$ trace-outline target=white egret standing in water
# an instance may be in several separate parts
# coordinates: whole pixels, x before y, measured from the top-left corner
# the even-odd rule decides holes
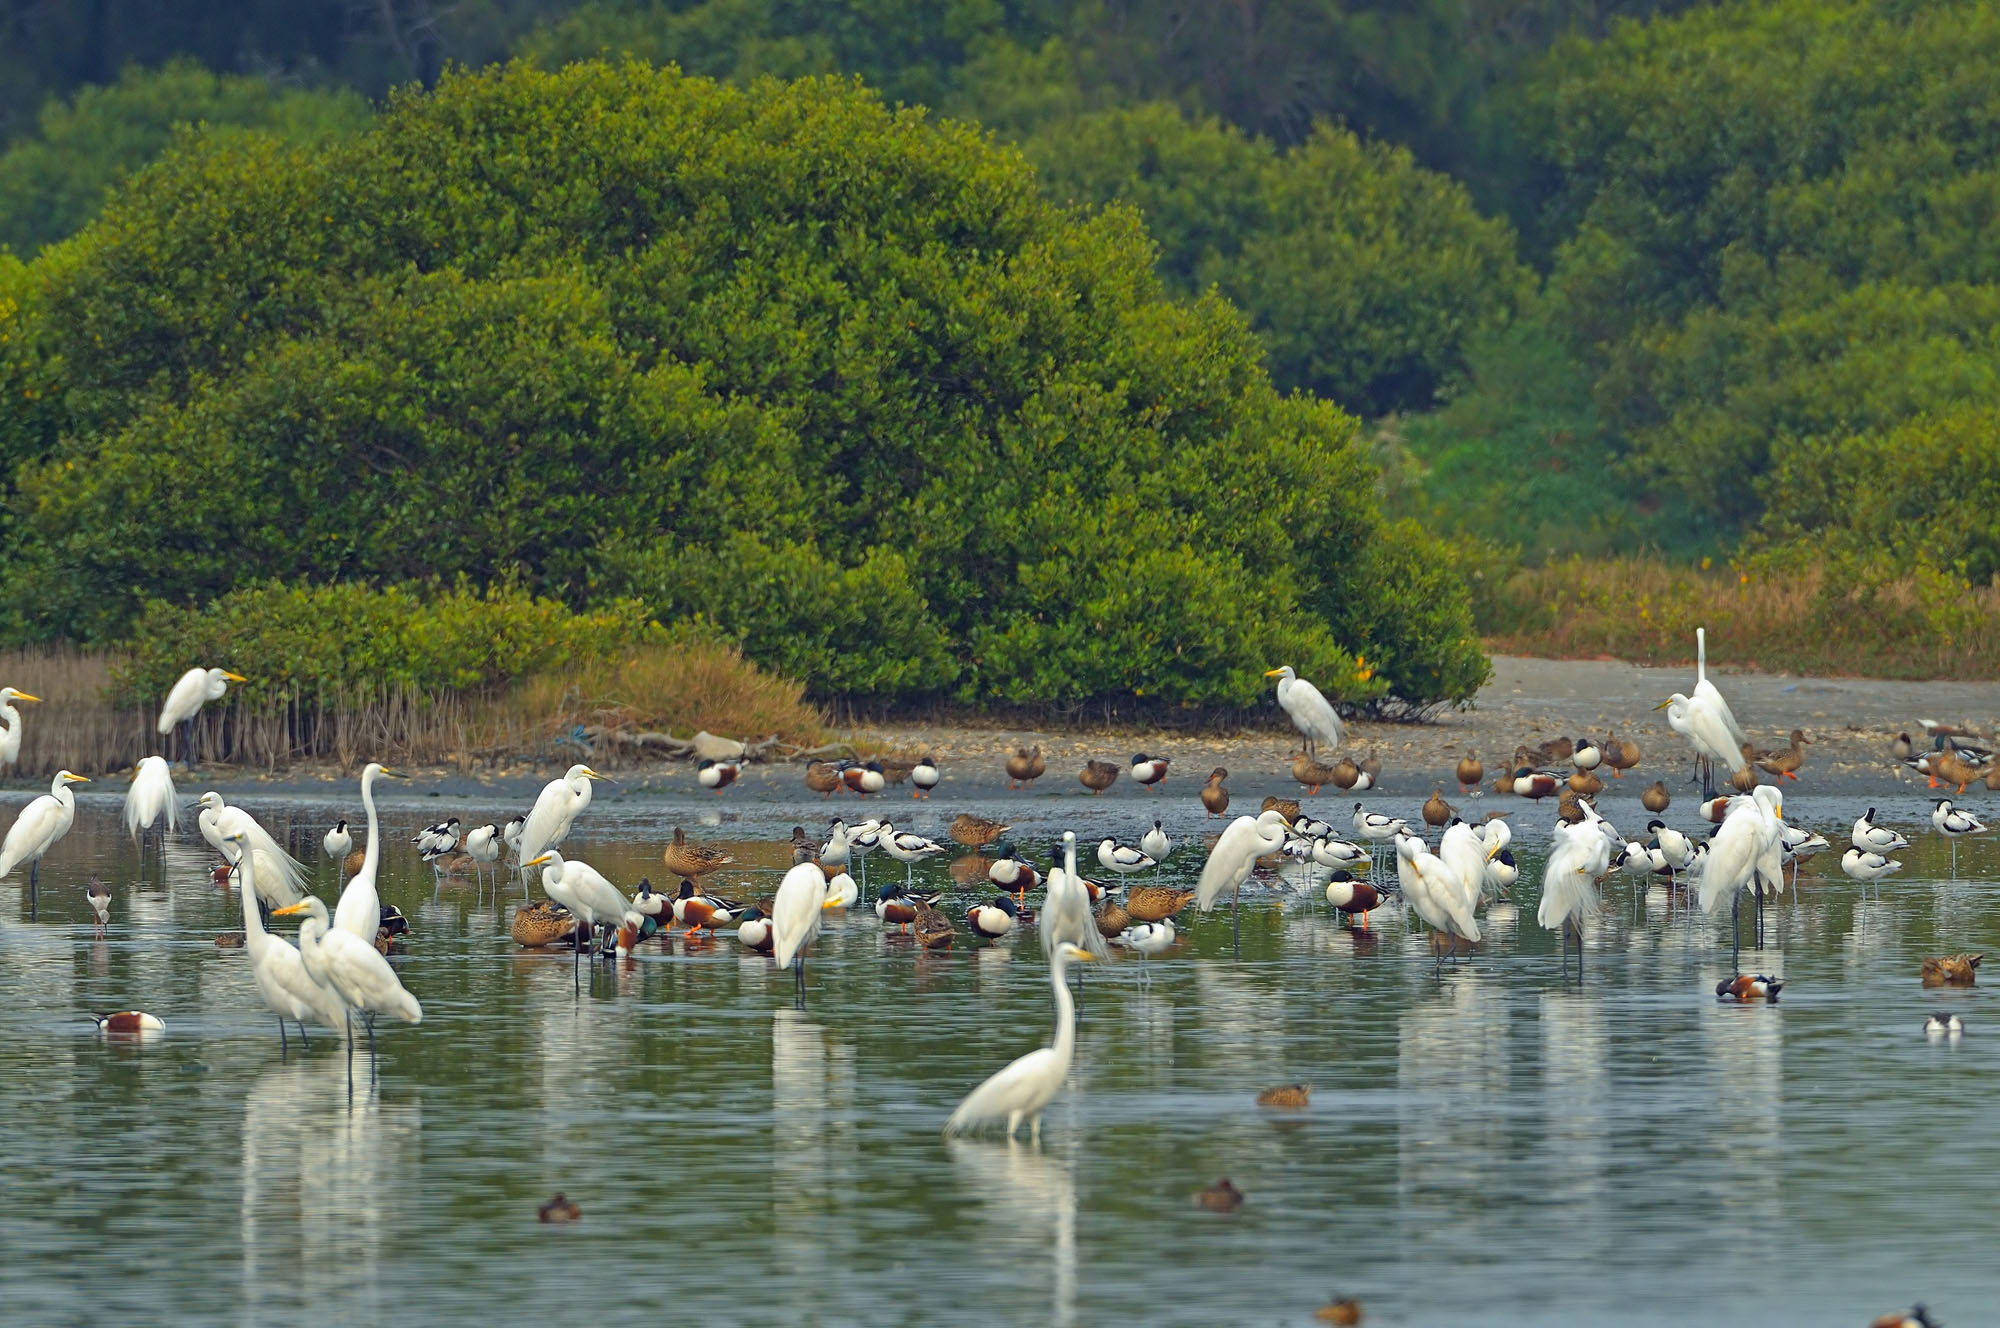
[[[75,803],[69,784],[90,781],[63,769],[54,776],[49,794],[38,797],[24,807],[0,844],[0,880],[23,862],[28,862],[31,870],[31,919],[38,910],[38,868],[41,857],[67,833],[74,821]]]
[[[227,836],[238,831],[244,834],[250,853],[258,858],[257,890],[260,896],[272,908],[286,907],[298,901],[303,894],[306,878],[304,867],[280,846],[272,835],[247,812],[240,808],[228,806],[218,792],[211,790],[203,793],[198,801],[202,809],[197,818],[197,824],[205,840],[220,853]],[[372,926],[367,936],[371,943],[375,933]]]
[[[381,904],[377,883],[381,850],[381,840],[373,787],[377,777],[404,778],[400,774],[377,763],[371,763],[363,769],[360,781],[360,793],[366,816],[367,830],[363,863],[342,889],[334,911],[333,926],[371,945],[381,925]]]
[[[1333,707],[1312,683],[1298,678],[1292,666],[1287,665],[1265,672],[1264,677],[1278,677],[1277,701],[1304,737],[1306,751],[1316,756],[1320,742],[1337,749],[1344,736],[1341,723]]]
[[[1764,888],[1782,889],[1781,793],[1771,785],[1759,786],[1750,797],[1734,799],[1721,825],[1708,842],[1707,862],[1702,871],[1697,898],[1705,916],[1716,917],[1725,898],[1730,902],[1732,919],[1732,969],[1740,974],[1740,943],[1736,932],[1741,892],[1745,887],[1755,889],[1760,906]]]
[[[1039,923],[1045,952],[1051,954],[1063,943],[1076,945],[1097,958],[1108,958],[1109,948],[1091,910],[1089,893],[1077,869],[1074,831],[1064,831],[1064,861],[1061,870],[1052,869],[1046,881],[1044,905]]]
[[[1602,853],[1602,837],[1593,827],[1558,823],[1554,832],[1554,845],[1545,867],[1537,919],[1542,928],[1559,931],[1562,943],[1563,973],[1566,981],[1568,973],[1568,942],[1572,929],[1576,934],[1578,955],[1577,976],[1582,982],[1584,931],[1586,923],[1597,916],[1602,905],[1597,882],[1597,860]]]
[[[164,816],[161,840],[177,828],[176,791],[168,762],[161,756],[147,756],[137,763],[125,803],[124,820],[129,835],[139,847],[143,858],[145,845],[155,824]]]
[[[803,1010],[805,1004],[804,951],[820,933],[827,891],[827,879],[823,870],[812,861],[793,865],[783,877],[773,901],[771,923],[775,957],[780,967],[792,967],[795,975],[795,1006]]]
[[[307,1042],[303,1020],[309,1016],[329,1028],[340,1029],[345,1018],[345,1007],[338,993],[309,975],[298,949],[285,939],[268,931],[262,924],[255,888],[256,855],[248,850],[248,839],[239,831],[225,836],[223,854],[242,871],[241,903],[245,933],[245,951],[252,965],[253,979],[265,1003],[280,1019],[281,1054],[289,1049],[284,1024],[288,1017],[298,1024],[302,1042]]]
[[[565,840],[577,817],[590,805],[592,798],[592,781],[604,778],[583,764],[575,764],[560,778],[549,782],[540,793],[522,829],[517,845],[520,861],[524,863],[559,845]]]
[[[1255,817],[1245,815],[1237,818],[1222,832],[1204,864],[1197,886],[1196,903],[1201,914],[1211,913],[1224,890],[1232,892],[1232,931],[1234,943],[1240,947],[1240,925],[1237,912],[1241,886],[1247,880],[1259,857],[1281,851],[1287,837],[1288,824],[1283,814],[1275,810],[1265,810]]]
[[[317,896],[307,895],[301,902],[276,911],[272,916],[307,915],[299,931],[299,951],[307,972],[333,989],[349,1010],[360,1013],[368,1035],[372,1077],[375,1053],[373,1024],[376,1014],[388,1014],[411,1024],[421,1023],[423,1011],[418,999],[404,988],[387,959],[377,951],[371,940],[365,942],[331,925],[325,905]],[[352,1044],[350,1023],[348,1031],[348,1053],[351,1066]]]
[[[226,694],[228,682],[247,682],[244,677],[226,669],[195,667],[183,674],[170,690],[156,726],[160,735],[170,735],[175,725],[186,726],[184,759],[189,769],[193,769],[194,743],[194,720],[201,708],[208,702],[221,699]]]
[[[1056,1015],[1054,1043],[1019,1057],[975,1088],[951,1115],[944,1127],[945,1136],[960,1135],[987,1123],[1005,1120],[1008,1138],[1012,1139],[1024,1117],[1031,1121],[1031,1140],[1038,1142],[1041,1113],[1061,1090],[1072,1063],[1075,1039],[1075,1008],[1066,980],[1068,964],[1094,961],[1090,952],[1067,942],[1056,945],[1050,956],[1050,980]]]

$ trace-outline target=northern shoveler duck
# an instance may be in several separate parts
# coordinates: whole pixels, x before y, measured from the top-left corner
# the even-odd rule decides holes
[[[1107,899],[1095,915],[1096,923],[1100,934],[1108,940],[1122,934],[1132,923],[1130,915],[1124,905],[1116,900]]]
[[[677,826],[674,831],[672,841],[663,851],[662,860],[671,873],[688,880],[695,880],[735,861],[732,855],[710,846],[689,841],[683,828]]]
[[[1940,1012],[1929,1015],[1924,1025],[1924,1032],[1931,1036],[1956,1036],[1963,1033],[1964,1027],[1961,1017],[1954,1013]]]
[[[989,904],[974,904],[967,911],[969,925],[976,935],[989,940],[996,940],[1012,932],[1018,919],[1018,908],[1013,898],[1002,895]]]
[[[1158,786],[1167,775],[1171,758],[1149,756],[1143,753],[1137,753],[1131,760],[1129,772],[1133,780],[1156,791]]]
[[[1334,786],[1344,791],[1351,791],[1356,787],[1361,777],[1360,767],[1350,758],[1342,756],[1331,769],[1330,781]]]
[[[1561,785],[1555,776],[1535,769],[1530,766],[1524,765],[1516,768],[1509,782],[1510,791],[1516,795],[1537,801],[1557,794]]]
[[[1046,766],[1039,745],[1028,748],[1018,748],[1006,763],[1009,788],[1030,787],[1045,772]]]
[[[1213,770],[1198,794],[1205,808],[1205,819],[1224,815],[1229,805],[1230,796],[1223,782],[1229,776],[1226,768],[1218,767]]]
[[[753,907],[746,910],[737,928],[737,939],[747,950],[769,956],[773,951],[773,931],[768,916],[759,908]]]
[[[1571,761],[1575,751],[1575,743],[1567,737],[1559,737],[1543,743],[1536,749],[1538,759],[1535,763],[1541,765],[1556,765]]]
[[[1011,825],[967,813],[960,813],[951,822],[947,832],[953,840],[968,847],[981,848],[1003,839]]]
[[[1369,913],[1383,904],[1386,896],[1382,890],[1370,883],[1358,879],[1344,869],[1335,872],[1329,879],[1324,891],[1325,898],[1330,907],[1351,917],[1358,914],[1365,930]]]
[[[1580,772],[1594,771],[1603,760],[1604,752],[1587,737],[1581,737],[1574,741],[1570,759],[1576,770]]]
[[[1671,803],[1671,795],[1663,781],[1656,781],[1641,793],[1642,806],[1649,812],[1657,814],[1666,811]]]
[[[652,921],[656,927],[666,926],[670,931],[673,917],[673,900],[667,895],[653,890],[649,877],[642,877],[632,901],[633,910]]]
[[[1567,787],[1574,793],[1581,797],[1594,798],[1600,794],[1605,787],[1600,777],[1592,770],[1579,770],[1572,773],[1566,781]]]
[[[94,1014],[90,1016],[101,1033],[125,1036],[145,1036],[164,1032],[165,1025],[162,1020],[149,1013],[138,1011],[123,1011],[107,1014]]]
[[[1441,787],[1435,786],[1432,794],[1422,806],[1422,815],[1426,824],[1434,828],[1447,826],[1454,816],[1454,809],[1442,798]]]
[[[575,1222],[581,1218],[581,1208],[562,1193],[558,1192],[549,1200],[537,1207],[538,1221],[545,1224],[565,1224]]]
[[[887,785],[899,784],[912,777],[920,758],[915,758],[896,756],[877,757]]]
[[[1259,1107],[1289,1110],[1302,1110],[1308,1108],[1311,1089],[1309,1084],[1296,1083],[1275,1086],[1265,1089],[1258,1094],[1255,1101]]]
[[[1260,812],[1276,810],[1288,825],[1295,824],[1302,814],[1302,808],[1296,800],[1282,799],[1275,796],[1267,796],[1260,805]]]
[[[850,765],[841,771],[842,781],[849,790],[862,797],[879,793],[886,787],[887,781],[880,762],[872,760],[864,765]]]
[[[910,777],[913,785],[913,798],[929,799],[932,791],[941,780],[941,773],[933,758],[926,753],[912,768]]]
[[[739,778],[741,768],[739,762],[704,759],[699,762],[697,770],[697,781],[699,785],[720,795],[724,789],[735,782]]]
[[[1923,1304],[1917,1304],[1907,1313],[1894,1312],[1880,1316],[1872,1321],[1871,1328],[1943,1328],[1942,1324],[1928,1316]]]
[[[829,797],[844,786],[838,767],[831,762],[810,762],[805,773],[805,783],[810,791]]]
[[[378,928],[374,943],[379,953],[387,956],[395,945],[410,932],[410,925],[406,917],[396,905],[383,903],[379,910]]]
[[[1762,975],[1741,974],[1733,978],[1719,981],[1716,987],[1717,998],[1743,1003],[1758,1001],[1775,1002],[1784,984],[1781,980]]]
[[[515,911],[510,930],[516,943],[526,948],[540,948],[571,939],[576,930],[576,919],[567,909],[553,901],[544,899],[523,906]]]
[[[1485,768],[1475,751],[1468,751],[1465,757],[1461,758],[1456,767],[1456,777],[1461,787],[1461,796],[1477,796],[1479,787],[1484,778]]]
[[[1701,803],[1698,812],[1700,818],[1712,824],[1720,825],[1728,811],[1729,804],[1733,801],[1734,795],[1722,794]]]
[[[1227,1212],[1237,1210],[1247,1197],[1225,1176],[1213,1186],[1197,1192],[1194,1197],[1197,1205],[1209,1210]]]
[[[1354,1328],[1363,1323],[1363,1311],[1361,1303],[1354,1298],[1337,1297],[1315,1311],[1315,1320],[1333,1325],[1337,1328]]]
[[[1293,757],[1290,768],[1293,779],[1306,788],[1308,796],[1316,795],[1321,787],[1334,782],[1335,767],[1326,765],[1301,752]]]
[[[932,950],[949,948],[956,935],[955,928],[948,915],[934,906],[937,896],[925,896],[917,895],[911,897],[915,905],[917,916],[914,924],[916,937],[923,948]]]
[[[1957,954],[1944,956],[1924,957],[1921,961],[1921,980],[1924,987],[1947,986],[1972,986],[1976,984],[1976,971],[1983,958],[1983,954]]]
[[[1117,843],[1114,839],[1106,838],[1099,843],[1097,854],[1098,862],[1107,869],[1122,874],[1134,873],[1157,866],[1156,860],[1139,849]]]
[[[1916,750],[1910,735],[1906,732],[1899,732],[1893,740],[1891,746],[1892,756],[1899,762],[1906,763],[1913,759]]]
[[[1143,923],[1149,923],[1165,921],[1178,914],[1195,898],[1196,890],[1152,885],[1131,887],[1126,892],[1123,907],[1129,917]]]
[[[1094,795],[1099,795],[1114,784],[1120,773],[1118,765],[1092,759],[1087,761],[1085,766],[1079,775],[1080,782],[1086,787],[1092,790]]]
[[[886,924],[898,926],[899,931],[907,931],[908,925],[916,920],[918,913],[916,902],[905,887],[891,883],[882,887],[877,894],[874,910],[879,920]]]
[[[995,849],[995,856],[987,872],[988,880],[995,885],[1014,894],[1018,905],[1024,903],[1026,892],[1038,887],[1041,882],[1040,874],[1033,864],[1018,857],[1012,844],[1004,841]]]

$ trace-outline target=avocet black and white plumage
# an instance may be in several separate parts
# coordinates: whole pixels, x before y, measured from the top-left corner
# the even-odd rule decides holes
[[[1390,840],[1409,829],[1407,821],[1380,813],[1366,811],[1364,804],[1358,802],[1354,804],[1353,821],[1356,832],[1367,840],[1378,843]]]
[[[1904,836],[1887,828],[1874,824],[1875,809],[1870,806],[1865,815],[1855,821],[1852,828],[1851,843],[1856,849],[1879,854],[1889,854],[1909,846],[1909,842]]]
[[[1143,852],[1157,860],[1163,859],[1171,853],[1174,843],[1164,830],[1162,820],[1155,819],[1152,828],[1145,832],[1140,841],[1140,847]]]
[[[1955,877],[1956,863],[1956,839],[1985,832],[1988,828],[1969,813],[1955,807],[1950,799],[1941,799],[1935,806],[1931,817],[1934,828],[1952,842],[1952,869]]]
[[[1780,832],[1783,861],[1794,866],[1796,879],[1796,865],[1830,848],[1830,844],[1823,836],[1802,827],[1783,825]]]
[[[914,833],[895,830],[892,824],[884,821],[880,830],[880,843],[882,848],[906,867],[906,887],[909,882],[914,864],[928,858],[945,854],[948,850],[934,841]]]
[[[1132,780],[1155,790],[1166,777],[1171,758],[1153,757],[1140,753],[1133,756],[1129,771]]]
[[[1017,906],[1012,898],[1001,895],[990,903],[973,905],[968,910],[967,915],[970,926],[977,935],[990,940],[998,939],[1010,933],[1015,927],[1018,916]]]
[[[911,770],[911,780],[913,787],[913,798],[929,799],[931,792],[940,782],[941,774],[932,757],[926,753]]]
[[[353,839],[346,820],[340,819],[324,836],[322,842],[323,850],[328,858],[341,866],[341,873],[344,878],[344,864],[353,847]]]
[[[1097,857],[1100,864],[1109,870],[1123,874],[1127,874],[1145,870],[1157,865],[1156,860],[1139,849],[1117,843],[1114,839],[1104,838],[1097,848]]]
[[[1903,864],[1883,854],[1851,847],[1844,853],[1841,864],[1843,872],[1851,878],[1865,883],[1877,881],[1900,870]]]
[[[738,779],[741,767],[739,762],[704,759],[699,762],[697,770],[697,782],[702,788],[714,791],[719,795],[723,790]]]
[[[1118,936],[1117,942],[1136,952],[1147,961],[1173,947],[1177,939],[1177,929],[1171,918],[1156,922],[1135,923],[1127,926]],[[1150,972],[1147,964],[1140,967],[1140,982],[1146,985],[1150,985]]]
[[[1331,838],[1335,832],[1334,828],[1329,822],[1304,814],[1292,820],[1290,829],[1292,834],[1298,837],[1316,841]]]
[[[467,831],[463,840],[464,850],[473,861],[477,871],[496,870],[504,847],[499,828],[490,822]]]
[[[1662,820],[1655,818],[1647,823],[1647,829],[1651,834],[1669,872],[1678,872],[1686,868],[1693,856],[1693,845],[1685,834],[1669,826]]]
[[[102,940],[105,936],[111,909],[111,895],[109,887],[100,878],[93,876],[87,887],[87,898],[95,918],[95,937]]]
[[[460,821],[456,817],[424,828],[411,838],[411,842],[417,845],[424,860],[428,862],[455,850],[459,841]]]

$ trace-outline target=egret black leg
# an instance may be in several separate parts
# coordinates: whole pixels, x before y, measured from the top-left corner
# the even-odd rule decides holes
[[[1732,896],[1732,976],[1740,976],[1740,928],[1738,923],[1740,906],[1740,890]]]
[[[284,1059],[288,1051],[288,1041],[284,1018],[280,1014],[279,1019],[281,1038],[281,1061]]]
[[[31,861],[31,922],[38,918],[38,877],[39,857]]]

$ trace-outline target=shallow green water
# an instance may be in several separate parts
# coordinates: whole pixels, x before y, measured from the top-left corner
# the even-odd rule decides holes
[[[1720,1313],[1763,1325],[1854,1323],[1921,1298],[1948,1323],[1975,1322],[1998,1301],[1994,1051],[1983,994],[1919,991],[1921,954],[2000,948],[1989,881],[1902,879],[1865,902],[1831,859],[1771,916],[1771,949],[1744,962],[1790,983],[1777,1007],[1721,1007],[1710,994],[1729,966],[1724,932],[1613,884],[1581,992],[1559,983],[1554,940],[1532,922],[1538,865],[1526,861],[1518,915],[1500,905],[1480,953],[1435,979],[1422,940],[1384,913],[1366,938],[1260,887],[1247,898],[1239,960],[1223,913],[1167,958],[1088,971],[1072,1086],[1045,1120],[1042,1146],[939,1139],[941,1121],[970,1085],[1046,1036],[1050,998],[1038,939],[919,955],[863,911],[832,925],[810,964],[810,1010],[792,1011],[790,979],[733,944],[655,946],[575,992],[567,958],[519,952],[507,938],[511,894],[433,887],[404,840],[445,808],[417,798],[394,806],[383,896],[409,913],[415,932],[401,971],[427,1018],[382,1032],[379,1086],[348,1092],[345,1057],[332,1034],[284,1060],[241,951],[218,951],[214,934],[240,925],[237,901],[208,881],[209,852],[190,833],[143,879],[109,802],[90,801],[44,868],[38,921],[30,922],[24,881],[0,885],[0,1117],[9,1123],[0,1200],[0,1317],[21,1322],[377,1321],[456,1323],[566,1311],[594,1319],[830,1323],[1305,1323],[1333,1289],[1359,1297],[1382,1324],[1678,1324]],[[1063,828],[1130,836],[1168,807],[1171,832],[1201,833],[1192,800],[1036,798],[915,812],[914,827],[940,836],[952,810],[1005,810],[1035,845]],[[718,804],[634,799],[593,808],[571,843],[621,884],[658,870],[657,845]],[[820,804],[741,800],[699,837],[778,844]],[[317,834],[348,807],[248,804],[268,825],[290,828],[333,894]],[[167,1020],[167,1036],[143,1046],[107,1044],[83,1014],[143,1007]],[[1297,1078],[1316,1085],[1309,1114],[1277,1118],[1251,1105],[1258,1088]],[[1792,796],[1787,815],[1840,838],[1858,808]],[[94,943],[81,887],[96,872],[115,889],[110,938]],[[1198,1210],[1190,1195],[1226,1174],[1250,1196],[1234,1216]],[[1949,1005],[1971,1026],[1956,1046],[1926,1042],[1922,1015]],[[574,1228],[538,1226],[534,1208],[558,1189],[584,1208]],[[1983,843],[1961,852],[1961,876],[1988,876],[2000,858]],[[1920,843],[1910,870],[1943,874],[1942,848]],[[768,893],[776,873],[742,879],[741,893]],[[1200,853],[1183,851],[1169,866],[1191,877]],[[1882,809],[1914,825],[1920,804]],[[497,820],[508,807],[450,807]]]

